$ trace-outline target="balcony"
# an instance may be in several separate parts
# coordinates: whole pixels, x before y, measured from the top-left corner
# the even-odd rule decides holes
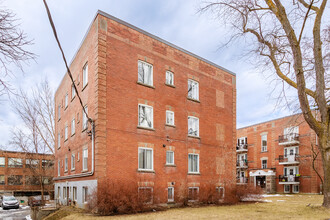
[[[240,178],[236,178],[236,183],[239,184],[247,184],[248,182],[248,178],[244,177],[238,177]]]
[[[238,160],[236,163],[236,167],[239,168],[248,168],[248,161],[246,160]]]
[[[279,175],[279,184],[296,184],[294,185],[300,184],[300,174],[295,174],[297,175],[291,175],[287,176]]]
[[[300,156],[297,154],[293,154],[295,155],[280,155],[279,158],[279,163],[280,165],[284,165],[299,164],[300,163],[297,158]]]
[[[248,151],[247,147],[248,149],[248,145],[246,144],[237,144],[236,147],[236,152],[247,152]]]
[[[297,133],[292,133],[288,134],[279,136],[279,145],[290,145],[299,144],[299,134]]]

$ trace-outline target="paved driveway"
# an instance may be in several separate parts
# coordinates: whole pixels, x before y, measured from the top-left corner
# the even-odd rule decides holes
[[[0,219],[3,220],[29,220],[30,211],[30,207],[28,206],[23,206],[21,205],[19,209],[15,209],[3,210],[4,209],[0,208]]]

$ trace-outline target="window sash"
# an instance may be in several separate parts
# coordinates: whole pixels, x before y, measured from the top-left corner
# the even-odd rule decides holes
[[[87,170],[88,155],[88,151],[89,150],[85,149],[83,151],[83,170]]]
[[[191,201],[197,201],[198,199],[199,191],[199,187],[189,187],[188,190],[188,200]]]
[[[168,71],[166,73],[166,84],[170,85],[174,85],[174,74],[172,72]]]
[[[68,159],[69,158],[65,157],[65,171],[69,170],[68,169]]]
[[[68,138],[68,125],[66,123],[65,128],[65,140],[69,139]]]
[[[0,157],[0,167],[5,167],[5,157]]]
[[[173,202],[174,200],[174,187],[168,187],[168,202]]]
[[[61,139],[60,134],[59,132],[58,135],[58,141],[57,145],[58,143],[58,148],[60,148]]]
[[[153,86],[153,66],[150,64],[139,60],[138,63],[138,82],[140,82],[147,85]]]
[[[192,99],[199,100],[199,83],[196,81],[189,79],[188,80],[188,97]]]
[[[58,176],[60,176],[60,160],[58,160]]]
[[[76,93],[76,91],[73,84],[72,83],[71,91],[72,95],[72,99],[75,97]]]
[[[262,168],[265,169],[267,168],[267,160],[262,160]]]
[[[75,156],[73,153],[71,156],[71,169],[74,170],[75,168]]]
[[[151,106],[139,104],[138,107],[139,113],[138,111],[139,117],[139,126],[149,128],[153,128],[153,107]]]
[[[139,156],[138,154],[139,169],[142,170],[153,170],[153,150],[149,148],[139,148],[138,151]]]
[[[71,122],[71,135],[74,135],[75,133],[75,118],[73,118]]]
[[[82,116],[83,114],[83,130],[86,129],[87,129],[88,121],[87,115],[85,114],[87,113],[88,115],[88,107],[86,106],[84,107],[85,111],[84,110]],[[86,113],[84,112],[86,111]]]
[[[20,158],[8,158],[8,166],[11,167],[23,167],[23,160]]]
[[[191,173],[199,173],[199,155],[197,154],[189,154],[188,157],[188,172]]]
[[[174,112],[172,111],[166,111],[166,124],[170,125],[174,125]]]
[[[174,152],[172,151],[167,151],[166,154],[166,164],[173,165],[174,165]]]
[[[88,64],[86,63],[83,68],[83,87],[85,87],[87,85],[88,81]]]
[[[66,93],[65,98],[65,108],[69,107],[68,106],[68,93]]]
[[[199,118],[194,117],[190,116],[188,116],[188,135],[193,136],[199,137]]]

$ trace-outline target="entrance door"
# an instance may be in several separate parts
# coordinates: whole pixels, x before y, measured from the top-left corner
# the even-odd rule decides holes
[[[245,183],[245,173],[246,172],[242,171],[240,173],[240,183]]]
[[[256,176],[256,180],[257,186],[261,186],[259,187],[264,188],[266,187],[266,176]]]

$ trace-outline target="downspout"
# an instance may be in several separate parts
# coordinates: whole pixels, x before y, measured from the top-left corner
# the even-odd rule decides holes
[[[91,176],[94,174],[94,169],[95,163],[94,165],[95,156],[94,158],[95,150],[95,143],[94,145],[95,139],[95,124],[93,120],[89,120],[91,121],[91,128],[92,146],[92,167],[91,171],[85,173],[69,175],[67,176],[57,177],[53,179],[56,180],[60,180],[73,178],[77,178]]]

